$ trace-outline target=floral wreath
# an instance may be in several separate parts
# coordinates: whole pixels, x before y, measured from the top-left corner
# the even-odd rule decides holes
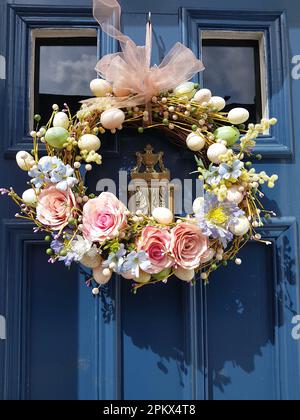
[[[138,47],[118,30],[121,12],[117,0],[94,0],[94,15],[105,32],[119,41],[122,49],[121,53],[106,56],[101,59],[96,68],[102,78],[91,81],[91,89],[96,97],[85,101],[76,115],[72,116],[67,104],[61,111],[55,104],[50,121],[41,127],[41,115],[35,115],[36,129],[30,133],[34,143],[32,152],[21,151],[17,153],[16,161],[21,170],[28,172],[30,187],[20,196],[12,189],[1,189],[1,194],[7,194],[21,208],[16,217],[31,221],[36,225],[35,230],[45,232],[45,240],[48,244],[46,252],[52,262],[63,261],[68,268],[75,261],[93,270],[92,291],[95,296],[99,294],[101,286],[109,282],[113,273],[132,281],[134,291],[145,285],[166,282],[172,275],[193,285],[197,276],[207,283],[212,272],[232,261],[239,265],[243,262],[236,255],[249,240],[267,243],[256,230],[274,213],[263,208],[260,200],[264,195],[259,188],[264,184],[273,189],[278,175],[268,176],[264,171],[259,173],[252,167],[251,158],[262,159],[253,153],[256,138],[277,123],[276,119],[263,119],[260,124],[245,125],[250,113],[244,108],[233,108],[229,113],[223,112],[226,104],[223,98],[212,95],[208,89],[199,89],[199,85],[188,81],[204,67],[191,51],[181,44],[176,44],[160,66],[150,67],[151,49],[151,22],[147,24],[146,47]],[[203,182],[205,194],[194,201],[193,214],[176,218],[168,208],[155,208],[151,217],[139,210],[133,214],[111,193],[105,192],[97,196],[88,193],[84,180],[85,171],[92,171],[92,164],[102,165],[102,157],[98,152],[101,146],[100,136],[107,131],[114,133],[123,127],[135,127],[140,134],[149,129],[162,129],[172,139],[195,154],[199,179]],[[41,144],[48,153],[41,157]]]

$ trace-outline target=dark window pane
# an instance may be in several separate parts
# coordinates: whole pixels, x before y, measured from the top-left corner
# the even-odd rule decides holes
[[[203,59],[206,69],[204,72],[204,87],[211,89],[214,95],[224,97],[227,103],[226,112],[235,107],[244,107],[250,111],[250,122],[258,122],[262,117],[261,82],[260,70],[259,47],[258,41],[244,40],[203,39]]]
[[[92,96],[89,87],[90,81],[96,77],[95,67],[97,62],[97,38],[83,37],[81,38],[61,38],[53,39],[41,38],[36,40],[35,73],[35,113],[41,114],[43,123],[47,122],[51,115],[52,109],[52,104],[57,103],[61,109],[66,101],[74,114],[80,107],[79,101]]]

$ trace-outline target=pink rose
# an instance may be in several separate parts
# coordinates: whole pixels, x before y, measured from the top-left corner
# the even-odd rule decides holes
[[[201,261],[201,257],[204,255],[208,248],[208,238],[203,234],[201,229],[196,225],[191,223],[183,222],[172,229],[171,234],[171,247],[174,258],[177,265],[185,269],[190,269],[188,270],[196,269],[200,265]]]
[[[144,251],[148,254],[151,265],[148,269],[145,269],[146,272],[150,274],[157,274],[166,269],[171,267],[174,263],[173,259],[170,252],[170,243],[171,239],[169,229],[162,229],[150,226],[143,229],[140,237],[137,242],[137,247],[139,251]]]
[[[70,188],[65,191],[57,189],[56,186],[51,185],[43,190],[38,197],[37,210],[36,208],[37,216],[37,220],[44,225],[49,227],[56,231],[58,231],[65,227],[68,223],[69,218],[73,216],[74,208],[78,207],[77,206],[75,197]]]
[[[85,238],[93,242],[103,242],[108,239],[112,239],[118,237],[121,229],[125,227],[127,219],[126,214],[127,209],[123,203],[117,199],[117,197],[111,193],[105,192],[96,198],[90,200],[83,206],[83,234]]]

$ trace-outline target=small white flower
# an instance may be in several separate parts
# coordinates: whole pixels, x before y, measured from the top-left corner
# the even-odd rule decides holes
[[[71,247],[73,253],[76,254],[76,258],[78,261],[82,259],[82,258],[92,250],[93,243],[86,239],[81,236],[78,235],[73,241]]]

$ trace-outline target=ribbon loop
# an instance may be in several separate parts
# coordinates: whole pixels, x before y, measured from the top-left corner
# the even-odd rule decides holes
[[[100,25],[103,31],[113,38],[119,41],[122,52],[105,56],[97,63],[96,70],[100,76],[110,82],[113,86],[115,96],[124,98],[130,96],[135,95],[136,105],[149,103],[153,97],[163,91],[167,91],[173,89],[180,84],[189,80],[196,74],[204,69],[202,62],[198,60],[192,51],[180,43],[175,44],[159,66],[151,66],[152,42],[152,26],[151,21],[148,21],[146,31],[146,46],[137,46],[132,39],[122,33],[120,29],[121,8],[117,0],[94,0],[94,16]],[[134,101],[131,96],[130,101]]]

